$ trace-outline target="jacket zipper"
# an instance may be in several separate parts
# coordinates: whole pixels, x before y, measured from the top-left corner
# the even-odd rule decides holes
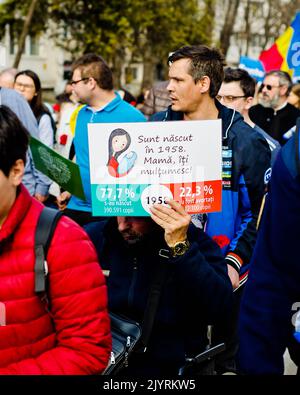
[[[135,256],[133,259],[133,270],[132,274],[131,283],[129,288],[128,297],[128,306],[131,307],[132,307],[133,304],[134,290],[137,278],[137,270],[138,268],[137,263],[137,259]]]

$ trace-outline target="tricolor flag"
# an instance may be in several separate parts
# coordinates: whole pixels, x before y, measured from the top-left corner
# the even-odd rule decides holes
[[[295,18],[292,23],[287,29],[275,42],[268,50],[262,52],[259,58],[263,65],[266,72],[273,70],[281,70],[286,71],[295,79],[300,76],[300,12],[298,12]]]

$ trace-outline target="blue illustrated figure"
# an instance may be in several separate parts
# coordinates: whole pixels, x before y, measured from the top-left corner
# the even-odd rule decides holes
[[[120,155],[128,149],[131,143],[131,138],[128,132],[123,129],[119,128],[112,131],[109,138],[108,146],[109,152],[109,156],[107,165],[109,174],[114,177],[122,177],[129,173],[132,169],[134,165],[137,158],[137,154],[133,151],[129,152],[119,161],[118,159]]]

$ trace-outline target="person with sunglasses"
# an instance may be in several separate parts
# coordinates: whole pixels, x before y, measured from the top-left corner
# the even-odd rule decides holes
[[[292,86],[292,80],[288,73],[280,70],[274,70],[267,73],[260,88],[260,94],[258,100],[258,104],[250,108],[249,113],[250,119],[261,128],[275,139],[282,145],[287,141],[282,136],[296,124],[296,120],[300,115],[300,110],[288,103],[288,99]]]

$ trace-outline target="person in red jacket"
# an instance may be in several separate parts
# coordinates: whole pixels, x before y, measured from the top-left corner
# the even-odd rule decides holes
[[[0,106],[0,308],[0,374],[18,374],[27,375],[100,374],[107,365],[111,350],[110,320],[107,310],[107,291],[104,278],[93,245],[84,231],[68,217],[61,217],[54,233],[47,256],[48,268],[48,296],[50,303],[47,309],[40,296],[35,293],[34,283],[35,279],[34,266],[35,261],[34,242],[36,226],[43,205],[31,196],[22,184],[22,179],[28,142],[27,132],[12,111],[4,106]]]

